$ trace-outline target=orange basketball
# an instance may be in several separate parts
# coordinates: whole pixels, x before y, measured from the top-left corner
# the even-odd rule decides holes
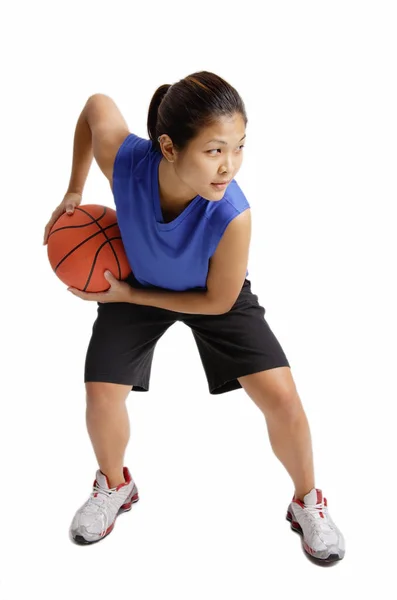
[[[116,216],[116,211],[108,207],[94,204],[76,206],[73,215],[62,214],[51,228],[48,239],[48,256],[52,269],[62,282],[69,286],[87,292],[100,292],[108,290],[110,286],[103,273],[108,269],[118,280],[126,278],[131,271],[121,238]]]

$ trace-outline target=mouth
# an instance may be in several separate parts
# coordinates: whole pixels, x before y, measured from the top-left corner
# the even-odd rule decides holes
[[[227,180],[229,181],[218,183],[211,183],[212,187],[213,186],[217,189],[223,189],[229,184],[231,180]]]

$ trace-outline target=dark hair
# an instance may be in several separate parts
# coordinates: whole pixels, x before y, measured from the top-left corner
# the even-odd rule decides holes
[[[211,125],[221,116],[231,116],[239,112],[247,125],[248,121],[243,101],[237,91],[225,80],[213,73],[205,71],[201,71],[192,74],[172,85],[166,84],[159,87],[155,92],[149,105],[147,125],[148,133],[155,150],[162,152],[157,138],[163,134],[167,134],[170,138],[178,151],[182,151],[193,138],[195,138],[201,128]]]

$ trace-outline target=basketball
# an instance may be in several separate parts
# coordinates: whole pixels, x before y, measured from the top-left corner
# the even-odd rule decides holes
[[[107,269],[119,280],[126,278],[131,271],[121,238],[116,216],[116,211],[108,207],[94,204],[76,206],[72,215],[62,214],[51,228],[48,238],[47,248],[49,261],[54,272],[62,282],[69,286],[85,292],[102,292],[108,290],[110,285],[103,275]]]

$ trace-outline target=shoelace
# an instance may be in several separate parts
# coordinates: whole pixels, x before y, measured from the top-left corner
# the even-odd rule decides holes
[[[319,525],[323,531],[330,530],[335,530],[330,520],[328,512],[328,508],[322,503],[319,503],[315,505],[305,505],[304,513],[310,520],[312,524]],[[320,512],[323,512],[324,518],[321,517]]]
[[[319,517],[321,518],[319,514],[322,511],[325,517],[326,509],[326,507],[321,503],[317,503],[319,504],[311,505],[304,505],[306,514],[310,514],[314,516],[315,518]]]
[[[103,488],[98,485],[93,485],[92,498],[95,493],[100,493],[106,496],[109,496],[111,493],[116,491],[117,489],[117,487],[107,489]]]
[[[98,485],[94,485],[90,497],[86,503],[85,510],[87,512],[97,512],[104,503],[105,499],[111,497],[112,493],[116,491],[117,487],[112,488],[108,489],[103,488]],[[97,495],[95,498],[95,493]]]

